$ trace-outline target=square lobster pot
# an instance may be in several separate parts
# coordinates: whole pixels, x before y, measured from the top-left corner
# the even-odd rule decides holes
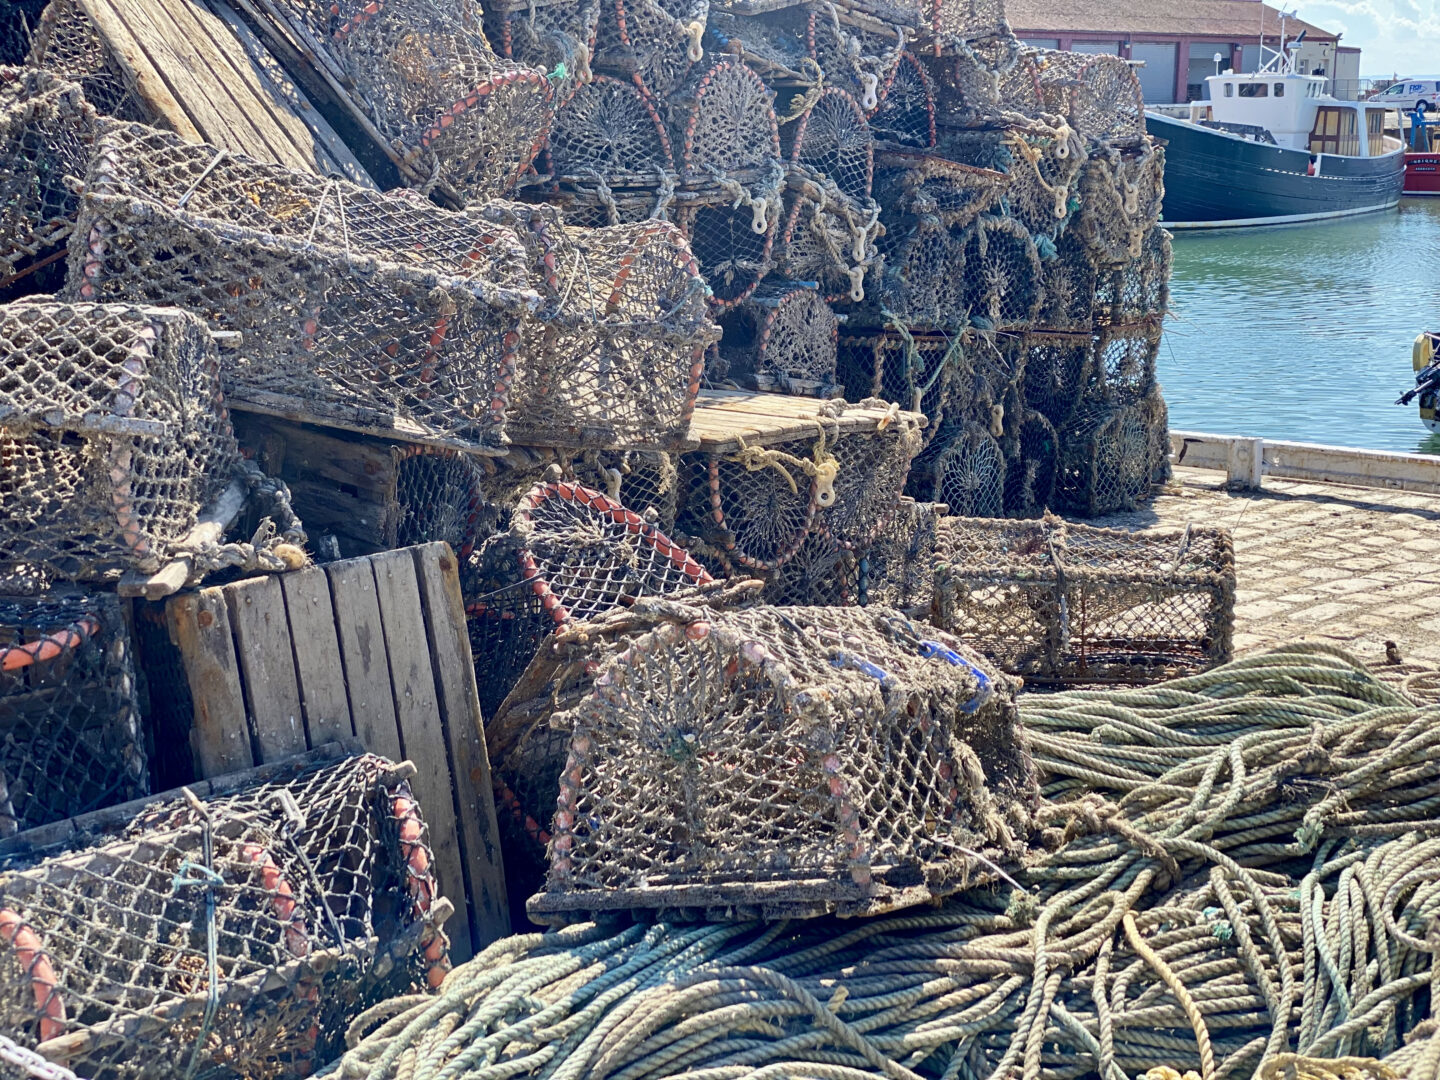
[[[1028,823],[1036,791],[1034,770],[1020,735],[1013,684],[953,638],[884,608],[764,607],[726,612],[678,606],[599,665],[591,691],[554,724],[574,725],[553,822],[547,890],[530,900],[531,918],[560,922],[607,910],[701,911],[714,918],[870,914],[918,903],[963,888],[985,873],[966,851],[1001,858],[1016,851],[1016,837]]]
[[[380,998],[438,983],[449,966],[441,923],[452,905],[436,894],[426,831],[407,779],[415,769],[366,755],[305,772],[290,781],[256,782],[202,803],[187,793],[101,821],[73,821],[68,852],[63,843],[11,856],[0,878],[0,1008],[6,1033],[23,1045],[94,1080],[171,1078],[215,1072],[246,1076],[301,1077],[344,1049],[344,1032],[363,1007]]]
[[[419,260],[389,261],[391,252],[367,250],[342,229],[336,247],[174,208],[165,202],[131,196],[101,156],[92,169],[71,255],[65,292],[74,298],[174,303],[197,313],[214,329],[241,332],[241,348],[225,357],[223,379],[227,396],[239,407],[388,437],[498,455],[508,442],[505,426],[523,313],[536,301],[533,293],[451,273]]]
[[[904,496],[900,501],[894,515],[870,544],[857,551],[858,599],[861,605],[876,604],[908,611],[918,608],[928,609],[933,595],[933,571],[939,524],[948,509],[944,504],[922,502]]]
[[[150,791],[146,757],[141,729],[131,644],[119,603],[112,595],[54,592],[36,597],[0,597],[0,789],[0,837],[143,796]]]
[[[1227,529],[1193,526],[1181,531],[1126,532],[1071,524],[1049,515],[1044,520],[1025,522],[948,518],[942,522],[936,559],[934,620],[940,627],[962,637],[1004,670],[1036,683],[1145,683],[1204,670],[1231,659],[1235,584],[1233,548]]]
[[[1158,486],[1170,479],[1168,420],[1164,400],[1157,390],[1139,400],[1129,402],[1101,399],[1082,404],[1059,431],[1059,469],[1053,489],[1058,506],[1081,517],[1097,517],[1117,512],[1134,510],[1152,497]]]
[[[686,442],[703,371],[705,349],[719,334],[708,313],[706,285],[679,229],[659,220],[590,229],[566,227],[554,207],[493,201],[476,211],[485,221],[512,229],[526,246],[541,304],[527,322],[509,405],[507,428],[516,442],[538,447],[674,449]]]
[[[30,564],[54,576],[76,579],[104,578],[132,568],[152,572],[171,556],[202,510],[234,477],[239,457],[220,391],[217,355],[204,322],[180,309],[108,304],[25,301],[0,307],[0,565]]]
[[[68,236],[78,211],[79,197],[66,182],[66,176],[82,181],[97,137],[98,123],[94,109],[87,103],[79,87],[43,71],[27,68],[0,67],[0,158],[7,164],[0,176],[0,279],[31,266],[60,247]]]

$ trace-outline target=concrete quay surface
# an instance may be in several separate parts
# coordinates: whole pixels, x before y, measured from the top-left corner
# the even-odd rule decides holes
[[[1224,526],[1233,533],[1237,576],[1235,654],[1239,656],[1283,644],[1311,640],[1342,646],[1366,662],[1384,661],[1386,640],[1396,641],[1405,660],[1440,666],[1440,495],[1265,477],[1259,491],[1227,490],[1225,473],[1177,466],[1174,479],[1147,509],[1086,522],[1095,525],[1126,528],[1182,528],[1188,523]]]

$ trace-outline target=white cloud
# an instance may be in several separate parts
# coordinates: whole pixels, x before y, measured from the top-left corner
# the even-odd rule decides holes
[[[1342,44],[1362,48],[1361,75],[1368,77],[1413,74],[1440,74],[1440,61],[1433,43],[1440,39],[1440,3],[1435,0],[1322,0],[1298,5],[1300,18],[1343,35]]]

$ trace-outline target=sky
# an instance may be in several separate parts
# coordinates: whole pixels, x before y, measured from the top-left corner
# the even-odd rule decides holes
[[[1298,11],[1300,18],[1331,31],[1343,34],[1341,45],[1361,47],[1361,76],[1367,78],[1413,75],[1440,75],[1440,0],[1287,0],[1277,6]]]

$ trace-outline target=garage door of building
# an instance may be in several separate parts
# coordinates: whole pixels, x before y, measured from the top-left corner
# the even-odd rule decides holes
[[[1131,44],[1131,60],[1144,61],[1144,66],[1136,69],[1145,101],[1152,104],[1164,104],[1173,103],[1175,99],[1177,48],[1174,43],[1136,43]]]

